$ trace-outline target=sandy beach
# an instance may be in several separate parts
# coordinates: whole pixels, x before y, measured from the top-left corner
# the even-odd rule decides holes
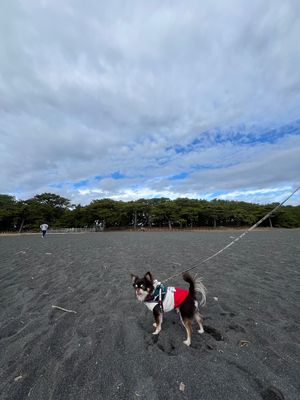
[[[205,334],[199,336],[195,326],[191,348],[184,345],[185,333],[176,312],[165,314],[162,331],[158,337],[153,336],[152,314],[144,305],[137,302],[131,284],[130,273],[141,275],[150,270],[160,281],[213,254],[239,235],[241,231],[206,232],[113,232],[78,234],[48,234],[44,240],[38,235],[0,236],[0,400],[44,400],[169,399],[218,400],[231,399],[295,400],[300,398],[300,324],[299,320],[300,288],[299,280],[300,230],[280,230],[254,231],[219,256],[192,271],[201,275],[208,292],[206,307],[201,310],[204,317]],[[168,283],[173,286],[187,287],[179,275]],[[74,312],[67,312],[51,306],[57,306]]]

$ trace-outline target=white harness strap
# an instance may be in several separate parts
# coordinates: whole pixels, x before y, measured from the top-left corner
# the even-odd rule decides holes
[[[167,288],[167,292],[166,294],[163,303],[163,307],[165,313],[174,309],[174,293],[176,292],[176,288],[174,287],[169,287]],[[145,304],[149,310],[153,311],[153,308],[158,304],[157,300],[156,302],[145,302]]]

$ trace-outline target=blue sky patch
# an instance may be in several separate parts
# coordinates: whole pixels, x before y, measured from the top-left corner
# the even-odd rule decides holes
[[[175,151],[176,154],[187,154],[197,150],[201,147],[209,147],[229,143],[235,145],[244,145],[253,146],[266,143],[267,144],[272,144],[276,143],[284,137],[290,135],[295,135],[300,134],[300,120],[295,120],[295,121],[275,128],[271,127],[270,128],[253,126],[247,128],[244,124],[241,124],[237,127],[224,130],[217,128],[210,131],[204,131],[190,142],[184,145],[178,144],[173,145],[166,148],[166,151]]]
[[[181,180],[186,178],[189,174],[188,172],[182,172],[182,173],[174,175],[169,178],[171,180]]]
[[[121,173],[119,172],[121,171],[115,171],[117,172],[113,172],[111,175],[112,178],[116,180],[121,180],[125,178],[125,175]]]
[[[86,180],[82,180],[78,182],[74,183],[73,182],[73,187],[76,189],[82,188],[87,186],[89,184],[89,180],[87,178]]]

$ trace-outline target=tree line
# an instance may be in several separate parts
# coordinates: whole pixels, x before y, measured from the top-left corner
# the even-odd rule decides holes
[[[274,208],[278,203],[263,205],[238,201],[228,201],[215,199],[210,201],[198,199],[179,198],[175,200],[164,198],[141,199],[134,201],[116,201],[108,198],[96,200],[85,206],[71,204],[70,200],[53,193],[43,193],[26,200],[17,200],[12,196],[0,193],[0,231],[12,232],[31,231],[37,231],[41,223],[47,223],[52,229],[67,228],[82,228],[101,227],[101,229],[115,229],[130,228],[134,229],[169,228],[189,229],[201,227],[211,228],[224,227],[244,227],[251,226]],[[277,212],[264,222],[261,226],[296,228],[300,228],[300,206],[283,206]]]

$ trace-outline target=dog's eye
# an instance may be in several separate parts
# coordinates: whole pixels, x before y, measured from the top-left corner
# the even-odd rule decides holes
[[[145,290],[143,289],[145,289],[145,285],[142,284],[140,285],[141,289]]]

